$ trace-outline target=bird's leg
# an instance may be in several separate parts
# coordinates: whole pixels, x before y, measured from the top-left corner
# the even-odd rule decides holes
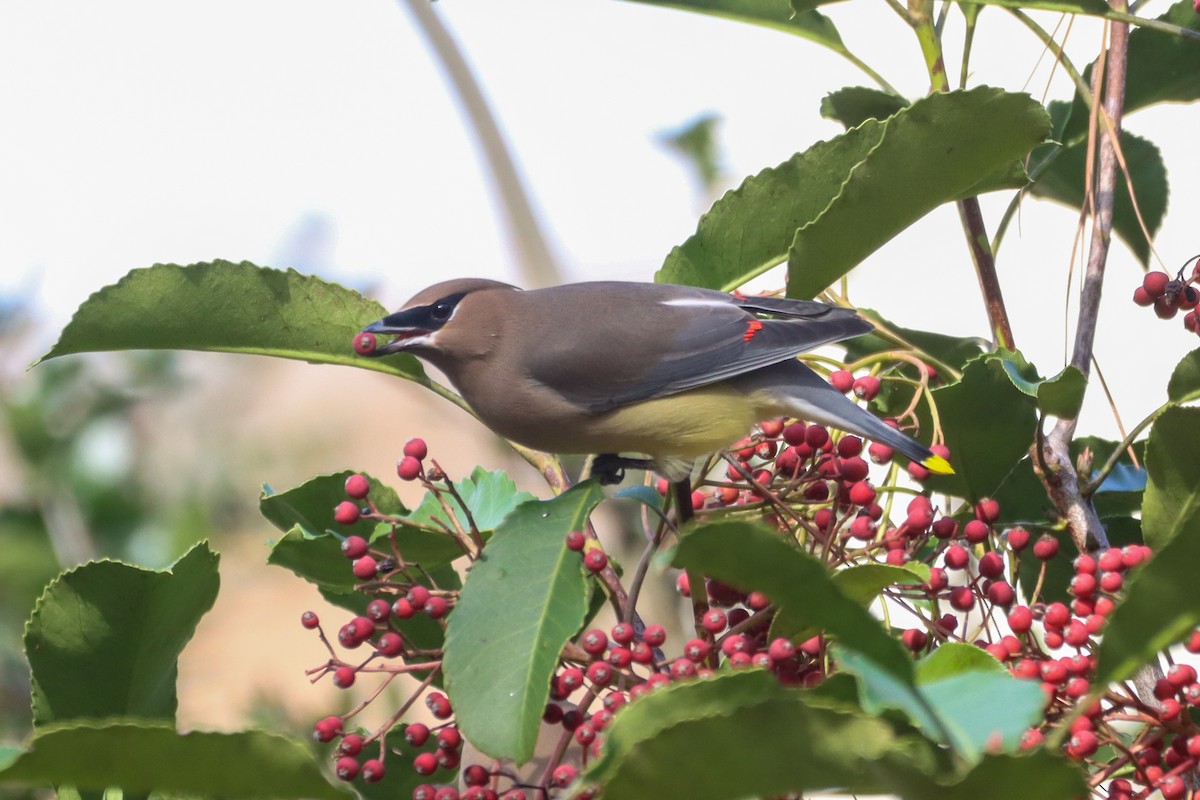
[[[590,475],[598,480],[601,485],[615,485],[623,482],[625,469],[639,469],[648,470],[653,468],[653,462],[647,459],[626,458],[614,453],[605,453],[596,455],[592,464]]]

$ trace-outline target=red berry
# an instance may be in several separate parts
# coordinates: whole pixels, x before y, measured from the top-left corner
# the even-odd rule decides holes
[[[821,449],[831,440],[827,429],[820,425],[816,424],[811,424],[805,431],[804,442],[815,451]]]
[[[426,457],[428,453],[428,449],[424,440],[419,438],[414,438],[407,441],[404,446],[402,451],[404,456],[413,458],[419,461],[423,461]]]
[[[1197,682],[1197,670],[1189,664],[1182,663],[1173,665],[1169,670],[1166,676],[1167,681],[1177,689],[1181,689],[1193,683]]]
[[[922,465],[915,462],[910,462],[906,469],[909,477],[918,482],[923,482],[928,479],[931,473],[929,469]]]
[[[1071,617],[1070,610],[1062,603],[1056,602],[1049,605],[1046,609],[1044,617],[1044,621],[1047,627],[1054,629],[1062,629],[1067,625]]]
[[[630,649],[626,647],[621,646],[611,648],[608,652],[606,658],[608,663],[612,666],[618,669],[624,669],[629,667],[632,662],[632,653]]]
[[[589,550],[584,556],[584,564],[587,569],[592,572],[599,572],[605,569],[608,563],[608,558],[604,551],[598,547]]]
[[[875,501],[877,494],[876,490],[866,480],[852,483],[847,493],[847,497],[851,504],[857,506],[865,506]]]
[[[1153,307],[1156,315],[1161,319],[1168,320],[1173,318],[1177,313],[1180,306],[1175,302],[1176,298],[1168,295],[1164,295],[1155,299]]]
[[[366,356],[371,354],[376,350],[377,340],[375,334],[363,332],[356,335],[353,341],[353,349],[360,355]]]
[[[987,541],[990,533],[990,528],[988,524],[978,519],[974,519],[968,521],[963,527],[963,536],[970,544],[979,544]]]
[[[558,788],[565,788],[571,784],[576,778],[577,772],[576,768],[569,764],[561,764],[552,771],[551,778],[551,783]]]
[[[1003,575],[1005,566],[1003,558],[996,551],[989,551],[982,556],[978,563],[978,568],[979,574],[986,578],[995,579]]]
[[[924,630],[918,629],[905,629],[902,634],[902,641],[905,646],[914,653],[923,650],[928,642],[928,635]]]
[[[407,597],[400,597],[392,604],[392,614],[401,619],[410,619],[415,616],[416,611]]]
[[[593,656],[598,656],[604,653],[607,648],[608,642],[608,638],[604,632],[598,629],[589,629],[580,639],[580,645],[584,651]]]
[[[1015,606],[1009,613],[1007,618],[1010,627],[1015,633],[1020,634],[1028,632],[1032,626],[1032,613],[1028,606]]]
[[[1033,550],[1035,557],[1043,561],[1049,560],[1053,558],[1057,555],[1059,547],[1059,540],[1050,534],[1044,534],[1034,543]]]
[[[841,477],[844,481],[853,483],[853,482],[865,480],[869,473],[869,466],[865,460],[858,456],[853,456],[849,457],[843,457],[840,463],[835,462],[839,468]]]
[[[466,767],[462,772],[462,778],[464,783],[468,786],[483,786],[490,780],[490,774],[486,767],[480,764],[473,764]]]
[[[872,461],[877,464],[882,464],[889,463],[892,459],[894,455],[894,449],[886,445],[879,443],[872,443],[868,448],[868,453]]]
[[[385,767],[382,761],[378,759],[370,759],[362,763],[360,774],[365,783],[372,783],[381,781],[385,775]]]
[[[849,371],[843,369],[831,372],[829,376],[829,381],[832,386],[840,392],[844,394],[850,392],[854,386],[855,380],[853,376]]]
[[[340,780],[347,781],[351,781],[358,775],[359,769],[359,765],[357,760],[350,756],[343,756],[336,761],[335,766],[335,773]]]
[[[440,692],[431,692],[425,696],[425,704],[436,719],[448,719],[452,714],[452,710],[450,702],[446,695]]]
[[[341,543],[340,547],[344,555],[348,558],[353,560],[365,556],[369,550],[369,544],[362,536],[352,535],[346,537]]]
[[[975,604],[975,595],[969,586],[960,586],[951,589],[949,597],[951,606],[957,610],[962,611],[967,611],[973,608]]]
[[[422,473],[422,465],[420,460],[410,456],[405,456],[397,462],[397,474],[402,480],[409,481],[417,479]]]
[[[866,375],[858,378],[853,381],[852,390],[856,397],[865,401],[869,401],[875,398],[878,394],[880,390],[880,382],[878,378],[870,375]]]
[[[585,535],[582,531],[574,530],[568,533],[565,538],[566,546],[569,550],[578,552],[583,550],[586,539]]]
[[[976,518],[986,523],[994,523],[999,517],[1000,510],[999,503],[995,500],[991,498],[984,498],[975,505],[974,510]]]
[[[951,545],[945,552],[945,563],[948,569],[960,570],[966,568],[970,560],[968,551],[963,547],[959,545]]]
[[[1084,730],[1076,732],[1072,735],[1065,748],[1068,756],[1077,760],[1085,758],[1094,754],[1099,746],[1097,738],[1093,732]]]
[[[609,684],[612,680],[614,676],[614,671],[611,665],[602,661],[596,661],[589,665],[587,672],[587,677],[595,686],[604,686]]]
[[[1157,787],[1163,799],[1164,800],[1179,800],[1187,794],[1188,788],[1187,784],[1177,775],[1170,775],[1163,778]]]
[[[384,622],[391,616],[391,608],[388,601],[382,598],[377,598],[368,603],[366,610],[366,616],[375,622]]]
[[[778,637],[771,642],[768,648],[768,653],[774,661],[779,662],[785,661],[794,657],[796,650],[795,646],[791,640],[783,637]]]
[[[1133,302],[1137,305],[1143,307],[1148,307],[1153,305],[1155,298],[1148,293],[1142,285],[1135,288],[1133,295]]]
[[[706,660],[710,652],[710,646],[708,642],[702,639],[697,638],[693,638],[686,643],[683,651],[685,657],[694,662],[700,663]]]
[[[1163,272],[1153,271],[1155,272],[1148,272],[1144,277],[1142,285],[1143,289],[1152,297],[1156,298],[1164,294],[1171,277]]]
[[[424,752],[416,755],[413,760],[413,770],[418,774],[424,776],[431,775],[437,770],[438,764],[437,755],[433,752]]]
[[[425,613],[433,619],[442,619],[448,612],[449,608],[447,600],[440,596],[431,596],[426,602],[424,608]]]
[[[621,622],[614,625],[610,631],[611,638],[620,645],[629,645],[634,639],[636,634],[633,626],[628,623]]]
[[[310,610],[302,613],[301,618],[302,626],[308,629],[316,629],[319,625],[319,619],[317,614]]]
[[[367,555],[355,560],[352,566],[352,571],[355,576],[361,580],[370,580],[376,577],[378,572],[378,564],[372,556]]]
[[[441,730],[437,735],[438,746],[442,749],[449,750],[457,750],[462,744],[463,739],[461,734],[457,727],[449,726]]]
[[[922,532],[930,527],[933,521],[933,508],[930,499],[923,495],[918,495],[911,500],[907,507],[906,524],[916,533]]]
[[[759,428],[762,432],[764,436],[771,438],[779,438],[785,427],[785,420],[782,418],[776,418],[774,419],[766,420],[759,423]]]
[[[370,486],[369,480],[366,476],[359,474],[352,474],[345,480],[345,490],[348,497],[360,500],[366,498],[369,492]]]
[[[412,723],[405,728],[404,735],[405,740],[413,747],[417,748],[421,747],[428,741],[430,734],[430,730],[427,725],[420,723]]]
[[[868,541],[874,538],[875,530],[875,526],[873,521],[868,515],[860,515],[853,520],[849,527],[849,532],[851,536],[859,540]]]
[[[1072,595],[1081,598],[1087,598],[1094,594],[1097,587],[1097,581],[1094,575],[1087,573],[1079,573],[1074,576],[1070,582],[1069,589]]]
[[[391,658],[396,657],[402,654],[404,650],[404,642],[401,636],[394,632],[389,631],[381,635],[376,645],[377,651],[383,656]]]
[[[664,643],[667,637],[665,629],[660,625],[651,625],[645,629],[642,636],[642,640],[648,645],[652,647],[659,647]]]
[[[1018,552],[1024,549],[1029,543],[1030,535],[1026,529],[1018,527],[1009,530],[1006,535],[1006,540],[1009,546],[1014,552]]]
[[[333,683],[339,688],[348,688],[354,684],[356,675],[354,667],[342,666],[334,670]]]
[[[836,448],[838,454],[841,458],[846,459],[860,456],[864,447],[862,439],[856,436],[847,434],[842,437],[838,442]]]
[[[702,618],[702,626],[709,632],[715,634],[725,630],[728,621],[726,613],[719,609],[714,608],[706,612]]]
[[[583,671],[576,667],[571,667],[562,671],[556,678],[556,684],[559,694],[565,698],[584,684],[584,676]]]
[[[314,726],[314,739],[320,742],[326,743],[331,741],[343,732],[343,720],[337,716],[328,716],[317,722]]]
[[[1113,594],[1120,591],[1123,585],[1123,576],[1118,572],[1103,572],[1100,577],[1100,588],[1105,592],[1109,594]]]
[[[958,522],[951,517],[940,517],[932,523],[931,528],[932,533],[936,538],[945,540],[950,539],[957,535],[958,531]]]
[[[1009,606],[1015,599],[1015,591],[1011,585],[1007,582],[998,580],[987,586],[986,593],[989,601],[995,605],[1005,608]]]

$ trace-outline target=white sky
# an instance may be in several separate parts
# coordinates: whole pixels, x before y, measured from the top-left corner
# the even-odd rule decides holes
[[[447,85],[405,10],[388,0],[171,3],[107,2],[4,3],[0,16],[0,294],[30,293],[47,321],[41,350],[87,295],[136,267],[222,258],[321,271],[352,286],[378,286],[385,302],[396,303],[433,280],[470,274],[519,280],[475,148]],[[613,277],[649,280],[670,248],[689,236],[706,204],[680,160],[656,143],[656,135],[708,111],[718,111],[729,175],[734,182],[840,131],[817,114],[820,96],[841,86],[870,83],[857,69],[816,45],[776,32],[695,15],[606,0],[441,0],[436,4],[484,84],[570,279]],[[882,250],[854,275],[851,296],[907,325],[985,336],[987,324],[953,209],[927,219]],[[1065,276],[1075,214],[1031,201],[1001,253],[1001,277],[1015,318],[1017,342],[1047,375],[1062,365]],[[1128,301],[1141,273],[1123,246],[1115,244],[1097,354],[1129,425],[1159,404],[1171,366],[1200,340]],[[1200,204],[1195,107],[1177,106],[1138,113],[1128,126],[1160,144],[1173,180],[1171,206],[1157,246],[1171,269],[1200,250],[1194,224]],[[847,43],[912,97],[928,86],[914,38],[882,2],[855,0],[829,7]],[[984,12],[971,81],[1042,94],[1049,71],[1037,43],[1000,8]],[[1094,55],[1097,25],[1079,22],[1069,50],[1081,68]],[[1116,435],[1102,399],[1093,391],[1085,419],[1098,434]],[[290,258],[304,234],[319,240],[315,258]],[[1008,196],[984,199],[991,230]],[[1159,0],[1142,12],[1155,16],[1167,7]],[[955,77],[959,59],[953,50],[946,56]],[[1051,96],[1069,91],[1060,79]]]

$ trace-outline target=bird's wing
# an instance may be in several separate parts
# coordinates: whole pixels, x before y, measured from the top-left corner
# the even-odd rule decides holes
[[[530,377],[591,414],[716,383],[790,358],[821,345],[864,334],[873,327],[852,310],[809,301],[743,296],[683,287],[643,286],[636,291],[623,284],[610,284],[607,296],[595,306],[606,309],[603,318],[590,317],[579,329],[589,330],[588,340],[568,336],[570,346],[544,346],[529,363]],[[562,319],[559,325],[579,326],[579,320]],[[566,307],[578,308],[578,304],[564,303]]]

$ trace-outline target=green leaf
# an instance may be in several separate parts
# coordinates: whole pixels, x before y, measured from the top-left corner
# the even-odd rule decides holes
[[[859,675],[864,709],[878,713],[889,707],[900,708],[931,738],[950,745],[964,758],[972,762],[979,760],[986,750],[998,746],[1015,751],[1022,733],[1041,716],[1045,698],[1037,683],[1014,678],[997,661],[975,646],[950,642],[941,646],[918,666],[916,686],[905,686],[856,653],[841,653],[843,667]]]
[[[872,309],[858,308],[860,314],[912,346],[918,356],[930,357],[955,370],[961,370],[967,363],[990,349],[986,341],[977,337],[959,337],[928,331],[899,326]],[[847,361],[859,360],[867,356],[896,349],[896,343],[878,332],[872,332],[841,343],[845,348]]]
[[[780,610],[776,624],[784,635],[808,626],[819,628],[837,637],[843,646],[858,652],[899,681],[909,683],[912,679],[912,662],[898,641],[889,636],[865,608],[842,591],[822,563],[784,541],[776,533],[757,525],[735,520],[702,525],[684,534],[677,548],[672,562],[674,566],[705,575],[746,591],[763,591]]]
[[[1057,800],[1087,796],[1089,792],[1083,770],[1059,753],[1040,750],[1018,755],[988,755],[964,776],[932,792],[911,792],[906,796],[919,800],[935,797],[939,800],[1009,800],[1016,797],[1025,800]]]
[[[1193,102],[1200,99],[1200,82],[1195,77],[1200,74],[1200,42],[1151,28],[1138,26],[1129,33],[1124,107],[1126,114],[1151,105],[1164,102]],[[1193,30],[1200,30],[1200,15],[1194,11],[1194,3],[1189,0],[1179,0],[1157,19]]]
[[[1200,582],[1195,579],[1195,565],[1200,562],[1200,463],[1195,456],[1200,449],[1200,408],[1169,408],[1155,421],[1146,450],[1146,465],[1149,475],[1143,512],[1143,528],[1147,542],[1155,549],[1155,556],[1128,581],[1126,597],[1114,610],[1098,650],[1097,685],[1126,678],[1158,652],[1188,634],[1200,621]]]
[[[812,10],[801,13],[793,13],[785,0],[633,0],[640,3],[706,14],[740,22],[754,24],[805,38],[823,45],[840,53],[847,52],[834,24],[820,13]]]
[[[531,493],[518,490],[509,476],[501,471],[487,471],[477,466],[469,477],[454,483],[455,489],[471,513],[469,518],[458,501],[452,497],[445,498],[461,528],[467,531],[471,518],[482,533],[495,530],[516,507],[535,498]],[[450,524],[454,524],[436,497],[430,492],[409,518],[414,522],[427,523],[437,520]]]
[[[826,142],[820,142],[776,167],[763,170],[720,199],[701,219],[696,233],[670,253],[655,280],[730,290],[790,257],[789,294],[811,297],[905,227],[941,203],[958,198],[1045,138],[1050,123],[1042,107],[1027,97],[985,88],[930,96],[899,112],[885,122],[869,121]]]
[[[1170,401],[1181,404],[1200,399],[1200,348],[1185,356],[1174,369],[1168,385],[1168,397]]]
[[[929,579],[929,567],[923,563],[915,562],[901,567],[878,563],[865,563],[852,566],[833,572],[832,581],[845,595],[861,605],[868,606],[884,589],[897,584],[919,584]]]
[[[172,721],[176,710],[177,657],[191,637],[201,617],[213,606],[218,590],[217,554],[202,542],[194,546],[168,570],[152,571],[113,561],[91,562],[63,574],[46,588],[27,626],[24,639],[32,676],[33,718],[35,727],[69,719],[129,716]]]
[[[248,262],[216,261],[185,266],[162,264],[131,271],[117,283],[95,293],[80,306],[54,346],[41,360],[77,353],[133,349],[175,349],[256,354],[303,360],[313,363],[340,364],[378,371],[429,384],[418,361],[408,354],[378,358],[358,357],[351,344],[360,327],[387,314],[382,305],[343,287],[301,273],[258,267]]]
[[[1166,211],[1169,192],[1166,169],[1159,149],[1149,141],[1123,130],[1120,135],[1121,145],[1137,197],[1138,205],[1151,237],[1159,230]],[[1088,156],[1086,138],[1059,148],[1052,156],[1054,160],[1048,169],[1040,172],[1036,181],[1029,190],[1033,195],[1078,209],[1084,201],[1085,172]],[[1125,180],[1119,176],[1115,192],[1113,212],[1113,231],[1130,249],[1144,266],[1149,263],[1150,247],[1137,220]]]
[[[604,498],[598,484],[589,480],[550,501],[532,501],[521,504],[503,521],[473,567],[448,622],[443,665],[448,690],[464,735],[480,750],[496,758],[510,758],[522,764],[532,756],[541,717],[561,648],[578,630],[585,618],[589,593],[578,555],[564,547],[567,532],[582,528],[594,507]]]
[[[1146,543],[1157,552],[1179,536],[1200,537],[1200,457],[1200,408],[1171,408],[1158,417],[1152,427],[1146,449],[1145,460],[1148,479],[1142,512],[1143,527]]]
[[[884,120],[906,107],[908,103],[906,99],[885,91],[868,87],[854,86],[841,89],[828,94],[821,100],[820,111],[821,116],[838,122],[848,129],[856,127],[869,119]]]
[[[308,798],[323,800],[345,800],[354,794],[328,783],[307,746],[295,740],[259,731],[232,733],[177,733],[172,727],[128,719],[56,725],[38,731],[29,749],[0,772],[0,784],[39,787],[69,785],[83,792],[101,792],[110,787],[120,787],[126,796],[155,792],[178,796]]]
[[[599,759],[588,769],[584,780],[600,782],[606,797],[638,800],[667,797],[708,798],[737,798],[771,796],[834,787],[855,792],[884,793],[892,782],[918,781],[917,765],[928,766],[930,753],[918,740],[898,738],[886,722],[854,710],[825,705],[818,697],[781,686],[772,675],[758,669],[716,675],[711,680],[681,683],[659,689],[623,709],[606,733],[606,743]],[[687,769],[662,769],[663,764],[687,764]]]
[[[926,488],[955,495],[974,501],[994,494],[1025,456],[1034,439],[1037,416],[1033,402],[1014,385],[1000,355],[988,354],[971,361],[964,367],[961,381],[932,391],[956,475],[932,476],[925,482]],[[922,405],[922,431],[931,424]]]
[[[961,198],[980,182],[1024,156],[1050,133],[1050,120],[1042,106],[1026,95],[1011,94],[984,86],[973,90],[932,94],[881,123],[884,130],[875,148],[854,163],[826,164],[828,172],[838,171],[839,186],[832,188],[832,202],[799,228],[788,252],[788,296],[810,299],[919,218],[945,202]],[[842,136],[869,128],[866,124]]]
[[[1018,352],[1001,357],[1005,371],[1015,387],[1028,396],[1035,399],[1039,408],[1043,413],[1063,418],[1074,418],[1081,408],[1087,385],[1087,379],[1080,370],[1073,366],[1068,366],[1052,378],[1027,377],[1032,368]]]

